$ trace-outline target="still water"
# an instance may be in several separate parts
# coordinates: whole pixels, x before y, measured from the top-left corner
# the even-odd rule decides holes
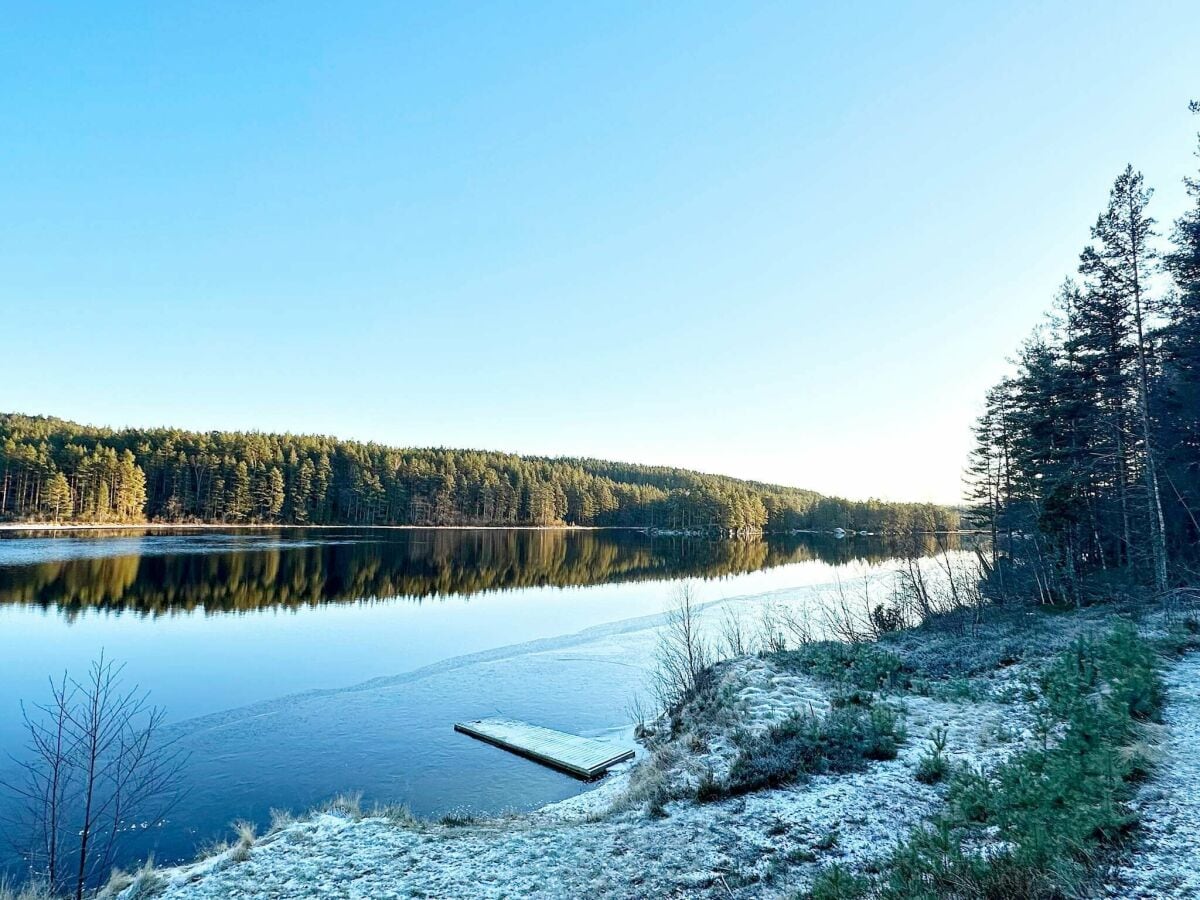
[[[892,551],[881,539],[804,536],[746,542],[648,536],[634,531],[290,529],[274,531],[127,530],[0,536],[0,756],[21,753],[21,702],[44,699],[48,675],[81,674],[100,651],[125,664],[125,679],[150,690],[189,755],[185,798],[164,825],[146,830],[128,852],[168,862],[190,857],[202,843],[224,835],[236,817],[266,822],[272,807],[302,810],[345,790],[361,790],[367,801],[404,802],[418,815],[529,809],[588,789],[586,785],[452,732],[453,721],[498,713],[569,731],[623,740],[629,698],[643,692],[658,618],[678,582],[692,579],[702,600],[752,603],[764,596],[799,599],[838,576],[889,569]]]

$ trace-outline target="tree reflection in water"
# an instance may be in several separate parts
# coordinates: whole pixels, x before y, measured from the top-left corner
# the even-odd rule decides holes
[[[153,615],[200,610],[213,614],[399,598],[416,600],[536,586],[562,587],[686,577],[715,578],[813,560],[840,566],[854,562],[879,563],[898,554],[895,543],[882,538],[862,537],[840,540],[821,535],[768,536],[755,540],[714,540],[691,536],[654,536],[623,530],[434,530],[346,529],[335,531],[284,529],[261,532],[227,545],[218,542],[202,552],[187,549],[188,538],[169,530],[147,530],[129,553],[117,541],[111,554],[72,555],[68,545],[100,538],[129,537],[131,532],[88,532],[69,540],[62,558],[6,566],[0,543],[0,603],[35,605],[70,615],[90,608]],[[155,550],[153,540],[165,536],[180,550]],[[937,551],[933,537],[919,537],[923,554]]]

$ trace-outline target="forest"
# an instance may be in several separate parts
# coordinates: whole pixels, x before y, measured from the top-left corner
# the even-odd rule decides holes
[[[1152,215],[1152,194],[1141,173],[1129,166],[1116,177],[1109,197],[1091,228],[1091,242],[1081,250],[1074,275],[1063,282],[1047,318],[1018,350],[1014,372],[991,389],[975,429],[976,444],[969,467],[974,521],[992,534],[991,585],[1002,593],[1029,592],[1045,602],[1084,603],[1099,584],[1106,591],[1119,576],[1161,592],[1195,580],[1200,558],[1200,176],[1184,178],[1191,206],[1164,235]]]
[[[404,449],[321,436],[232,432],[194,432],[167,428],[115,430],[81,425],[51,417],[0,414],[0,519],[33,521],[115,523],[137,522],[320,525],[370,525],[625,526],[748,533],[841,528],[891,533],[957,529],[957,510],[929,505],[844,500],[811,491],[677,469],[583,459],[526,457],[496,452],[444,449]]]

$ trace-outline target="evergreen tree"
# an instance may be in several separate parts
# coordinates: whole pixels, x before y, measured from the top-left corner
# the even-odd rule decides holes
[[[1161,591],[1167,589],[1175,572],[1185,574],[1200,563],[1200,255],[1200,178],[1185,179],[1194,206],[1174,225],[1172,250],[1163,259],[1176,287],[1170,297],[1153,296],[1148,285],[1156,262],[1154,221],[1147,212],[1151,194],[1140,175],[1129,166],[1115,181],[1107,206],[1092,228],[1093,243],[1080,255],[1081,288],[1066,282],[1057,297],[1055,316],[1021,349],[1016,373],[992,390],[976,427],[976,446],[969,465],[974,519],[993,533],[989,584],[1008,597],[1012,588],[1048,601],[1084,602],[1092,572],[1121,570]]]
[[[114,512],[117,519],[121,521],[136,521],[143,518],[146,499],[146,480],[144,472],[137,464],[133,453],[127,449],[122,452],[117,468],[115,483]]]
[[[71,516],[73,509],[73,499],[69,483],[62,472],[55,472],[48,481],[44,498],[44,508],[52,517],[55,522],[59,522],[62,518]]]
[[[1115,181],[1106,210],[1100,215],[1092,229],[1092,236],[1098,243],[1085,249],[1081,259],[1080,272],[1090,278],[1096,295],[1121,313],[1121,320],[1129,333],[1119,335],[1121,345],[1127,346],[1132,340],[1136,391],[1135,408],[1142,444],[1141,466],[1146,488],[1152,562],[1155,586],[1161,591],[1167,588],[1167,564],[1165,530],[1157,471],[1157,452],[1154,446],[1149,404],[1151,371],[1148,318],[1154,308],[1148,289],[1148,280],[1156,258],[1152,244],[1154,220],[1146,212],[1153,192],[1144,186],[1142,175],[1129,166]]]
[[[277,521],[283,509],[285,498],[285,486],[283,474],[277,466],[271,466],[267,473],[265,502],[263,509],[263,518],[268,521]]]
[[[234,522],[241,522],[247,519],[252,509],[252,485],[248,464],[243,460],[236,463],[233,469],[233,475],[230,495],[225,507],[225,514],[228,519]]]
[[[1161,440],[1168,497],[1167,507],[1175,513],[1170,517],[1177,546],[1186,547],[1200,542],[1200,376],[1200,179],[1200,174],[1183,179],[1194,206],[1175,222],[1172,235],[1173,247],[1163,260],[1177,288],[1167,308],[1167,322],[1163,330],[1163,372],[1160,394],[1164,410]],[[1192,102],[1192,112],[1200,113],[1200,103]],[[1199,135],[1196,156],[1200,159],[1200,139]]]

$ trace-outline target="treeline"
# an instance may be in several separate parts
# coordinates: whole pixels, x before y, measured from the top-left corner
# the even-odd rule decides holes
[[[1115,181],[1108,202],[1091,228],[1092,242],[1081,251],[1076,276],[1063,283],[1048,321],[1020,349],[1015,373],[991,389],[976,428],[976,445],[970,465],[975,517],[993,533],[993,584],[1002,589],[1034,590],[1044,601],[1083,602],[1090,577],[1102,572],[1132,577],[1161,592],[1195,574],[1200,536],[1200,178],[1184,179],[1193,204],[1162,242],[1151,212],[1152,192],[1130,166]]]
[[[955,511],[928,505],[846,501],[803,490],[675,469],[590,460],[523,457],[503,453],[441,449],[402,449],[319,436],[229,432],[198,433],[166,428],[115,430],[85,426],[55,418],[2,414],[0,418],[0,517],[12,519],[105,522],[172,522],[389,525],[533,525],[630,526],[746,532],[846,528],[879,532],[957,528]]]

